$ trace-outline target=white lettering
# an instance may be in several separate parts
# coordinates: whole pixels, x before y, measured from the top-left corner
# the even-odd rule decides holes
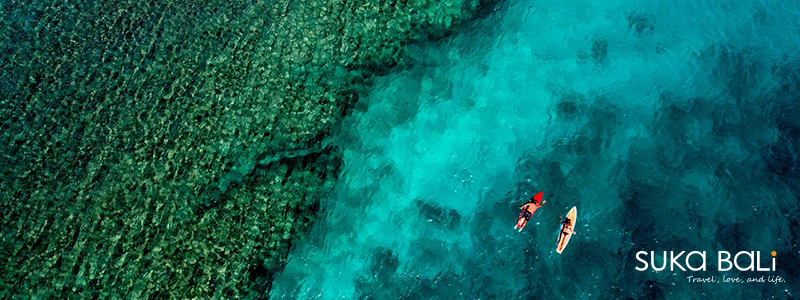
[[[775,264],[776,266],[776,259],[774,256],[772,259],[772,271],[775,271],[776,269]]]
[[[756,259],[757,263],[756,268],[757,271],[770,271],[770,269],[768,268],[761,268],[760,265],[760,251],[757,251],[756,254]]]
[[[670,251],[671,263],[670,270],[673,271],[674,271],[674,266],[678,265],[677,266],[683,271],[687,271],[678,263],[677,259],[684,254],[685,251],[681,251],[678,255],[679,256],[673,256],[673,251]]]
[[[645,251],[638,251],[636,255],[636,259],[644,264],[644,267],[636,267],[635,269],[638,271],[643,271],[647,269],[648,268],[648,264],[647,261],[640,258],[640,255],[645,254],[643,255],[647,255],[647,252]]]
[[[734,264],[738,270],[743,271],[754,271],[754,257],[753,253],[745,251],[740,251],[742,252],[737,253],[734,258],[733,260]],[[750,261],[751,263],[749,267],[745,268],[741,268],[738,264],[738,257],[743,254],[744,254],[749,257],[750,257]]]
[[[729,252],[725,251],[719,251],[718,254],[718,265],[719,271],[728,271],[732,269],[733,265],[730,260],[731,256]],[[723,268],[722,265],[723,262],[728,264],[728,268]],[[727,258],[723,258],[723,253],[726,257]]]
[[[655,256],[654,252],[651,251],[651,265],[652,265],[654,270],[657,271],[661,271],[665,269],[667,265],[666,252],[665,250],[663,255],[664,261],[663,265],[661,268],[657,268],[655,262]]]
[[[687,268],[688,268],[692,271],[706,271],[706,255],[705,251],[701,252],[697,251],[693,251],[688,254],[686,258],[686,262]],[[693,268],[690,264],[690,257],[695,254],[700,255],[702,258],[702,264],[701,266],[697,268]]]

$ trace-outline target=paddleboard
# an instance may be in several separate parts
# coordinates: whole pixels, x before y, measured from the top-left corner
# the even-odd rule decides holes
[[[557,253],[561,254],[564,249],[567,245],[569,241],[572,234],[574,233],[564,234],[564,226],[562,223],[562,228],[560,232],[559,231],[559,236],[557,246]],[[571,228],[574,230],[576,222],[576,218],[577,212],[576,207],[573,207],[565,217],[571,221]]]

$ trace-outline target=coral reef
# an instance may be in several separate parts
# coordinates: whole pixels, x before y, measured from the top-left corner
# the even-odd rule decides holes
[[[327,145],[326,138],[371,76],[399,63],[409,41],[445,35],[485,5],[477,1],[199,1],[48,1],[8,1],[0,6],[0,135],[0,268],[0,298],[263,298],[270,287],[272,273],[280,269],[292,242],[314,218],[319,198],[332,183],[339,161],[336,151]]]

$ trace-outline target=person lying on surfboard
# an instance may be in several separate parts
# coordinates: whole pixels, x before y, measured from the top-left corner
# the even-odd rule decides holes
[[[562,226],[562,230],[561,234],[567,236],[565,235],[572,234],[576,234],[573,229],[573,227],[570,219],[566,218],[559,217],[560,221],[561,219]]]
[[[546,201],[542,201],[543,192],[539,192],[531,198],[530,202],[526,204],[521,207],[522,211],[514,228],[519,230],[520,233],[526,225],[529,219],[530,219],[537,209],[541,207]]]

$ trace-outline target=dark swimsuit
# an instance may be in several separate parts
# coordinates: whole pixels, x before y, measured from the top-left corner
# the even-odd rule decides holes
[[[531,212],[526,209],[522,214],[522,217],[527,221],[531,218],[532,214]]]

